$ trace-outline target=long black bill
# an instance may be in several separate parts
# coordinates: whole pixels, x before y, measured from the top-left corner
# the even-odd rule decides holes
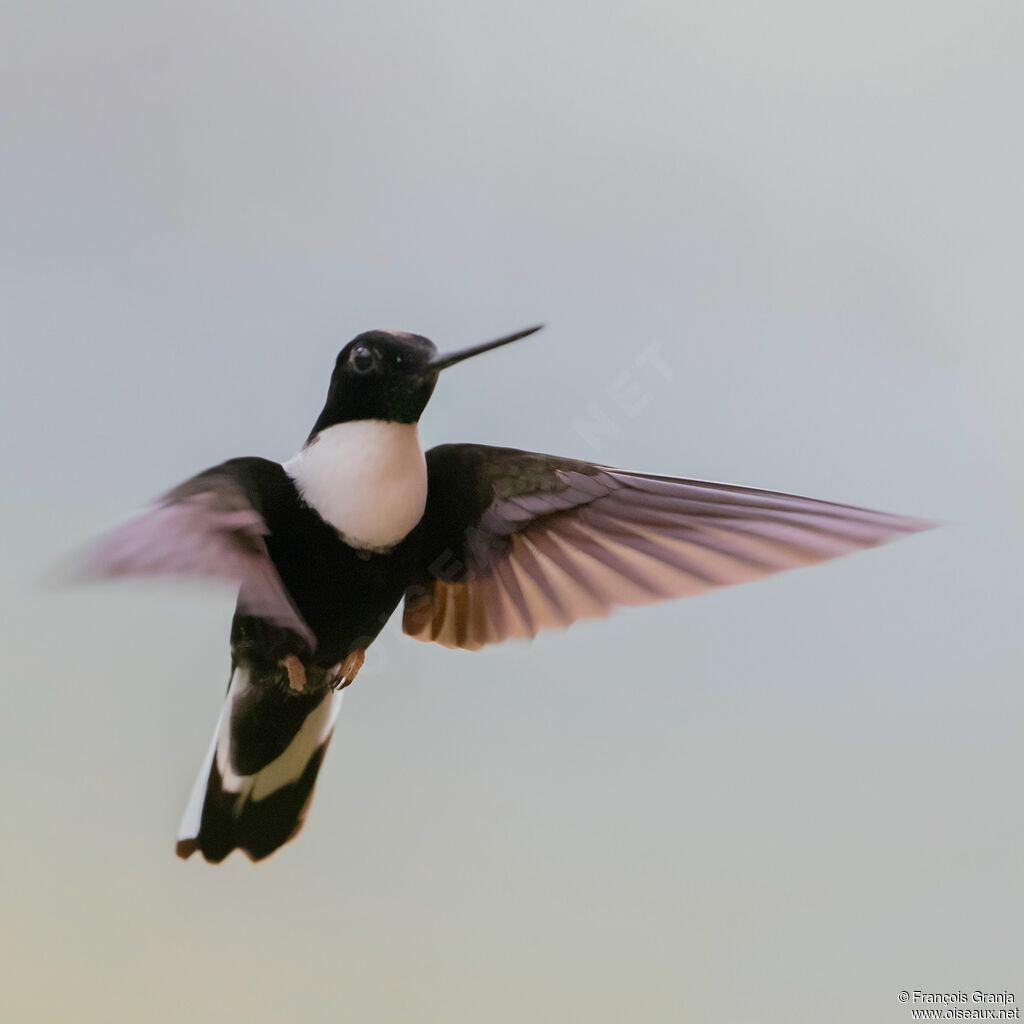
[[[441,354],[437,356],[427,364],[427,369],[436,372],[444,369],[471,357],[516,341],[531,335],[540,330],[545,325],[537,325],[498,339],[484,343],[450,354]]]

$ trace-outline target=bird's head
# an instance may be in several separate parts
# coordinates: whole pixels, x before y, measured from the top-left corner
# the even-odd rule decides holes
[[[359,334],[343,348],[337,357],[325,405],[310,434],[310,440],[326,428],[336,424],[360,420],[380,420],[402,423],[414,423],[418,421],[432,394],[440,371],[470,357],[526,337],[541,328],[536,326],[499,339],[448,354],[438,354],[436,346],[427,337],[398,331],[374,330]]]

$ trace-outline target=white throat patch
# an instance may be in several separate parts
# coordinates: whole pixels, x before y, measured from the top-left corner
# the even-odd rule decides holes
[[[361,420],[337,424],[321,431],[312,442],[284,464],[285,470],[295,483],[304,501],[340,533],[351,546],[366,550],[385,551],[400,542],[418,523],[425,509],[427,493],[427,474],[425,458],[419,440],[417,424],[403,424],[379,420]]]

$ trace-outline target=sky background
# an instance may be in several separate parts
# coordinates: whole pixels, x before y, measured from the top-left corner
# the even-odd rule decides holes
[[[909,1021],[899,990],[1010,989],[1023,1001],[1024,815],[1022,322],[1024,10],[1016,1],[967,3],[470,3],[34,3],[0,12],[0,294],[4,683],[0,738],[3,1017],[10,1021],[603,1022]],[[62,592],[41,582],[53,561],[181,479],[235,454],[288,458],[318,414],[336,352],[356,332],[379,327],[417,331],[452,349],[544,320],[544,334],[446,374],[423,421],[424,442],[477,441],[547,451],[648,471],[727,480],[941,519],[946,528],[836,563],[467,655],[406,640],[392,621],[349,692],[304,834],[265,864],[180,862],[172,854],[176,826],[214,725],[228,670],[229,589],[150,582]],[[654,345],[664,368],[637,360]]]

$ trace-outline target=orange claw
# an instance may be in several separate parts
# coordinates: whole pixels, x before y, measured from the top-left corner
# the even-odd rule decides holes
[[[304,665],[298,657],[291,653],[279,662],[287,671],[290,688],[298,692],[302,692],[306,684],[306,674]]]
[[[341,689],[351,684],[356,677],[365,660],[365,649],[356,649],[349,654],[341,664],[335,676],[334,689]]]
[[[364,663],[365,657],[365,649],[358,649],[351,652],[346,658],[342,666],[342,673],[347,680],[353,681]]]

